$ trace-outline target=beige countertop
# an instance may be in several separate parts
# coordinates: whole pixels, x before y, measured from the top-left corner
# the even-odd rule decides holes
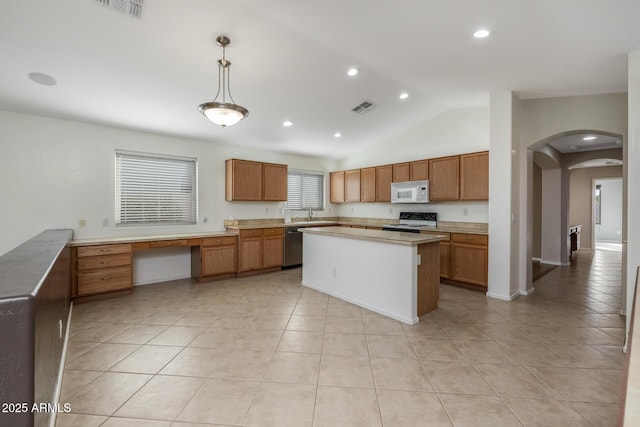
[[[445,240],[445,237],[431,234],[407,233],[392,231],[386,231],[369,229],[341,227],[337,226],[329,226],[325,227],[308,227],[300,229],[303,233],[307,233],[325,235],[375,241],[385,243],[408,245],[414,246],[419,244],[437,242],[441,240]]]
[[[340,223],[337,221],[332,221],[314,220],[312,221],[299,221],[288,223],[280,222],[282,223],[260,223],[250,224],[228,225],[224,226],[229,230],[256,229],[271,228],[294,227],[307,227],[315,225],[337,225]]]
[[[99,237],[83,239],[75,239],[70,242],[70,246],[82,246],[106,244],[125,243],[146,242],[177,239],[192,239],[212,237],[237,236],[237,232],[221,231],[213,231],[209,232],[203,232],[179,234],[154,235],[138,236]]]
[[[324,220],[302,221],[296,221],[286,224],[282,222],[266,221],[256,220],[255,222],[248,220],[246,223],[226,225],[227,230],[258,229],[263,228],[297,227],[308,227],[316,225],[320,226],[333,225],[380,227],[384,224],[397,224],[398,220],[369,220],[365,219],[361,220],[340,219],[338,220]],[[444,222],[435,228],[425,227],[421,230],[448,233],[462,233],[483,235],[487,235],[486,224],[478,223],[458,223]]]

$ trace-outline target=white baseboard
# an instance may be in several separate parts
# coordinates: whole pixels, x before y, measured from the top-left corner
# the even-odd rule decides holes
[[[192,277],[189,275],[178,275],[180,276],[167,277],[163,277],[159,279],[158,278],[134,283],[133,286],[142,286],[159,283],[170,281],[186,279],[188,279]]]
[[[532,261],[541,262],[542,262],[542,259],[539,257],[532,257]]]
[[[512,301],[520,295],[520,291],[517,291],[510,295],[508,295],[496,294],[491,292],[487,292],[486,295],[487,296],[491,298],[493,298],[505,301]]]
[[[61,407],[64,403],[59,401],[60,397],[63,378],[65,363],[66,365],[66,358],[68,347],[71,320],[72,318],[73,305],[73,301],[71,301],[68,315],[66,328],[59,368],[58,376],[55,390],[54,395],[53,404],[60,403]],[[49,427],[55,427],[56,424],[57,414],[58,411],[52,411],[51,414]]]
[[[543,264],[552,265],[561,266],[566,265],[570,265],[568,264],[564,264],[561,262],[556,261],[542,260],[541,258],[540,262]]]
[[[535,290],[535,288],[533,287],[530,288],[523,291],[520,291],[520,295],[526,296],[532,294]]]

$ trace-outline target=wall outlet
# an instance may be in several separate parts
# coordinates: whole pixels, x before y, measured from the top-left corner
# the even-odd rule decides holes
[[[333,268],[332,271],[332,277],[337,277],[337,272],[336,268]]]
[[[269,214],[269,209],[267,206],[265,209],[265,213],[268,214]]]
[[[463,214],[464,216],[468,216],[468,209],[466,208],[463,209]]]
[[[393,214],[393,208],[389,207],[389,214]]]
[[[205,224],[208,220],[208,218],[206,217],[205,218],[204,216],[203,221]]]
[[[105,219],[102,220],[102,226],[104,227],[108,227],[109,225],[109,220],[105,218]]]
[[[81,229],[85,229],[87,225],[87,223],[86,219],[80,219],[79,222],[79,228]]]

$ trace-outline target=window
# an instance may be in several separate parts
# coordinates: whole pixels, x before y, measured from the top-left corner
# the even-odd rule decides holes
[[[310,207],[316,211],[320,211],[324,210],[324,173],[320,172],[308,171],[289,170],[288,175],[288,198],[286,204],[287,208],[293,210],[305,210]]]
[[[595,224],[601,224],[601,185],[596,185],[595,192]]]
[[[116,150],[115,159],[115,175],[116,181],[115,192],[116,226],[137,225],[158,225],[191,224],[197,223],[197,194],[196,189],[197,159],[191,158],[166,156],[154,154],[139,153]]]

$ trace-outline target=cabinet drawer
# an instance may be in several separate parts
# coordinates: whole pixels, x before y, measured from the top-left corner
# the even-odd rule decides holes
[[[171,240],[159,241],[155,241],[149,242],[149,246],[150,248],[154,248],[175,247],[188,246],[188,243],[186,239],[173,239]]]
[[[77,259],[77,270],[83,270],[131,265],[131,255],[127,253],[122,253],[124,254],[109,255],[94,257],[85,257]]]
[[[269,229],[264,229],[264,236],[281,236],[285,233],[283,233],[283,228],[267,228]]]
[[[248,237],[259,236],[263,236],[263,229],[244,229],[239,231],[240,238],[241,237]]]
[[[132,271],[131,267],[119,267],[115,268],[109,268],[102,270],[78,273],[78,296],[128,289],[132,288]]]
[[[112,245],[106,245],[84,246],[77,248],[77,256],[82,257],[117,254],[126,253],[131,253],[131,244],[114,244]]]
[[[206,238],[202,239],[202,245],[205,246],[217,246],[234,245],[236,242],[236,237],[230,236],[228,237],[224,237]]]
[[[451,238],[453,242],[473,244],[482,245],[488,245],[488,236],[484,235],[472,234],[452,233]]]

